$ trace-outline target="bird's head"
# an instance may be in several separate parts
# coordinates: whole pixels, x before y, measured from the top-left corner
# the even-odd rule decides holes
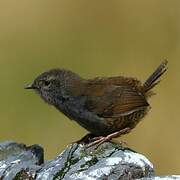
[[[73,87],[74,84],[78,84],[75,82],[80,82],[81,78],[76,74],[70,71],[62,69],[53,69],[43,73],[36,78],[35,79],[32,83],[26,86],[25,89],[34,89],[47,103],[55,105],[57,102],[58,101],[59,101],[66,98],[71,95],[71,91]]]

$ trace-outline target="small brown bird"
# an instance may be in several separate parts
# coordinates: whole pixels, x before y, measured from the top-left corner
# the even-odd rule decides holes
[[[92,79],[85,79],[74,73],[68,70],[62,69],[53,69],[43,73],[36,78],[32,84],[27,86],[26,89],[33,89],[48,103],[54,106],[72,120],[74,120],[97,137],[95,141],[90,144],[102,143],[111,139],[127,133],[136,126],[139,121],[144,117],[150,107],[147,98],[149,97],[152,88],[159,83],[158,79],[167,69],[167,62],[165,59],[149,78],[143,83],[136,79],[122,76],[112,77],[99,77]]]

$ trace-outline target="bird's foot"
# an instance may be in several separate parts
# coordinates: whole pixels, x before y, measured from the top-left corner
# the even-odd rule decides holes
[[[89,143],[89,145],[88,143],[86,147],[88,148],[94,146],[95,144],[96,146],[97,144],[96,149],[102,144],[105,142],[112,140],[114,138],[116,138],[124,134],[129,133],[131,129],[130,128],[127,128],[123,129],[119,131],[115,132],[104,137],[104,136],[95,137],[90,140],[94,140],[95,141]],[[124,144],[124,142],[119,143],[122,144]]]
[[[109,141],[113,138],[109,138],[108,136],[105,137],[102,136],[98,137],[92,139],[97,139],[92,142],[86,145],[87,148],[91,147],[95,145],[97,145],[96,148],[96,149],[102,144],[105,142]]]

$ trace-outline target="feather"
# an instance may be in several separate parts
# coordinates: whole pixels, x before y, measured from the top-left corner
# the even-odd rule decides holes
[[[140,84],[140,82],[131,78],[122,78],[124,77],[119,78],[115,77],[116,78],[105,78],[107,79],[100,78],[96,78],[96,80],[90,81],[85,91],[85,95],[87,96],[86,107],[88,110],[97,114],[101,117],[119,117],[132,113],[149,105],[146,100],[144,94],[137,90],[138,86],[133,85],[136,84]]]

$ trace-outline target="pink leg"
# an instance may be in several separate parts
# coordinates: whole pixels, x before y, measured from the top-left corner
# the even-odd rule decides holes
[[[121,130],[108,135],[105,137],[99,136],[101,137],[95,137],[95,141],[91,143],[88,144],[87,147],[91,147],[92,146],[97,145],[98,148],[102,143],[112,140],[114,138],[116,138],[124,134],[129,133],[131,129],[130,128],[126,128]]]

